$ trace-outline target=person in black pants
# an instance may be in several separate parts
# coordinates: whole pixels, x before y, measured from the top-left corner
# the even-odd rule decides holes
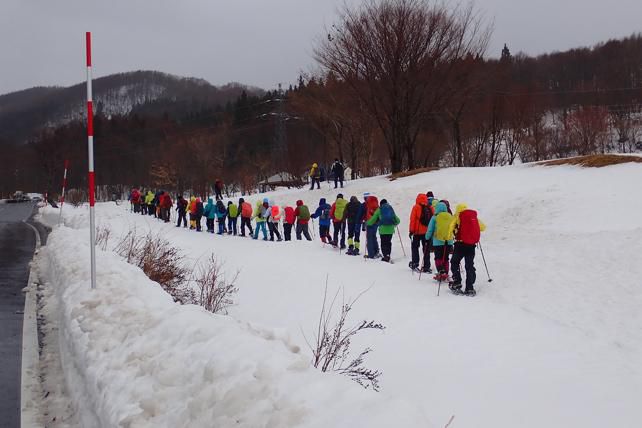
[[[343,165],[339,160],[340,159],[336,158],[332,166],[331,167],[331,171],[334,177],[334,188],[337,189],[337,186],[339,182],[342,189],[343,188],[344,174],[345,169]]]
[[[176,226],[176,227],[180,227],[181,222],[181,218],[182,220],[184,229],[185,228],[187,228],[186,211],[188,203],[180,194],[178,197],[177,204],[178,220]]]

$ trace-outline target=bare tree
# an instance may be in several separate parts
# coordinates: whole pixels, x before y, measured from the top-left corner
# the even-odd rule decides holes
[[[442,109],[451,95],[444,83],[451,77],[453,67],[461,59],[471,55],[476,58],[485,52],[490,32],[489,28],[484,27],[472,7],[448,9],[443,3],[433,4],[426,0],[369,0],[362,7],[354,9],[344,8],[339,23],[315,49],[316,60],[327,70],[346,82],[360,100],[383,134],[388,151],[392,172],[400,172],[404,167],[413,168],[415,163],[415,145],[423,123],[428,115]]]

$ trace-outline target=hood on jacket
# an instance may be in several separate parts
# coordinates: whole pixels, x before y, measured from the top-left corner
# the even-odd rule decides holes
[[[296,203],[297,206],[301,206],[303,205],[303,201],[301,200],[297,200]]]
[[[245,202],[244,198],[240,198],[239,201],[239,206],[240,206]]]
[[[424,194],[418,194],[416,198],[416,204],[418,204],[424,206],[428,205],[428,197]]]
[[[195,202],[196,201],[196,197],[195,196],[191,196],[190,200],[191,202]]]
[[[446,204],[442,202],[439,202],[436,207],[435,211],[435,215],[449,211],[448,210]]]
[[[268,198],[264,198],[263,201],[263,203],[269,203],[269,199]]]
[[[456,215],[458,215],[465,210],[469,208],[468,207],[467,204],[463,203],[461,203],[456,206],[455,216]]]
[[[321,198],[319,202],[320,207],[321,205],[325,205],[326,204],[326,200],[325,198]]]
[[[207,204],[209,205],[213,205],[213,200],[212,198],[208,198],[208,200]]]
[[[312,167],[315,168],[319,167],[318,166],[317,163],[313,163]]]

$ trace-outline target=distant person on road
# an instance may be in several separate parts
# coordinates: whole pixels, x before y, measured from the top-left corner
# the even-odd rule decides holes
[[[314,190],[315,181],[317,185],[317,189],[320,189],[320,172],[317,163],[314,163],[309,173],[311,184],[310,190]]]
[[[222,193],[223,189],[223,183],[220,179],[216,179],[214,187],[216,200],[218,201],[223,199]]]
[[[334,179],[334,187],[336,190],[339,182],[342,189],[343,187],[345,169],[344,165],[340,162],[338,158],[335,158],[335,160],[331,167],[331,171],[333,175]]]

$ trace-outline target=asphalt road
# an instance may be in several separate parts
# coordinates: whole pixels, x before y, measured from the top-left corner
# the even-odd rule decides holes
[[[34,211],[34,203],[28,202],[13,204],[0,203],[0,426],[10,428],[20,426],[21,351],[22,345],[22,331],[24,303],[24,295],[21,290],[27,285],[29,274],[29,264],[34,254],[36,239],[33,229],[23,222],[29,219]]]

